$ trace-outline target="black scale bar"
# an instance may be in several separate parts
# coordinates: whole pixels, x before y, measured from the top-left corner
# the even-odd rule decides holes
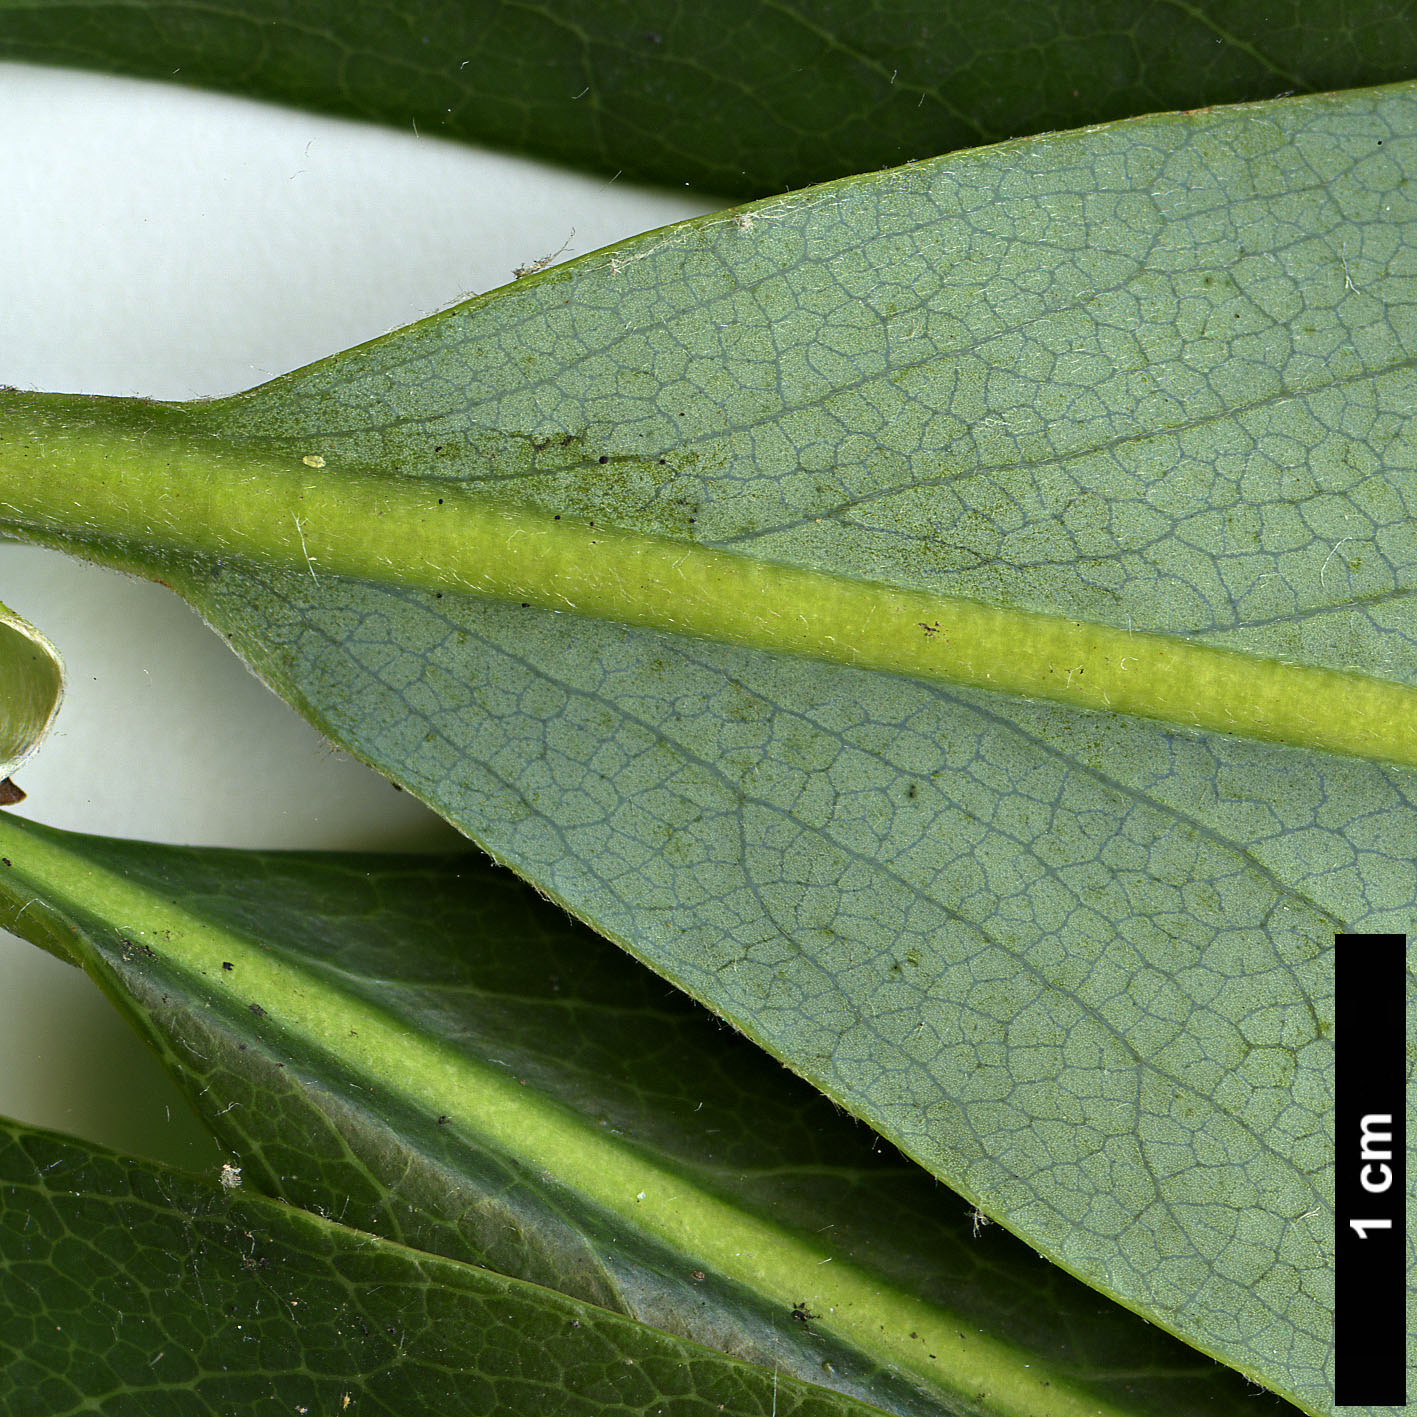
[[[1335,974],[1336,1124],[1335,1309],[1335,1398],[1338,1406],[1404,1406],[1406,1402],[1406,1193],[1405,1086],[1406,940],[1399,934],[1337,934]]]

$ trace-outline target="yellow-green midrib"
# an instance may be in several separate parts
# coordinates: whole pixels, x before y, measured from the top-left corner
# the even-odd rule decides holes
[[[75,915],[121,922],[124,938],[179,975],[191,991],[234,1018],[256,1005],[262,1032],[276,1031],[354,1076],[364,1075],[430,1117],[444,1115],[485,1145],[580,1195],[589,1204],[657,1245],[758,1294],[785,1312],[803,1302],[814,1313],[813,1325],[930,1390],[974,1401],[983,1393],[999,1417],[1123,1417],[1126,1412],[1041,1357],[900,1289],[888,1279],[833,1255],[827,1239],[787,1231],[683,1176],[491,1065],[477,1061],[356,997],[331,989],[327,981],[241,935],[228,932],[50,840],[22,831],[0,815],[0,848],[11,864],[0,878],[5,893],[49,902]]]

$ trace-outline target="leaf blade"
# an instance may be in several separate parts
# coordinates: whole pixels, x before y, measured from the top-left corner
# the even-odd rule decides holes
[[[913,684],[587,621],[571,636],[546,612],[153,555],[148,566],[193,599],[262,674],[325,729],[459,821],[498,856],[724,1015],[1058,1261],[1189,1340],[1315,1407],[1327,1401],[1329,961],[1335,927],[1406,929],[1415,895],[1411,772]],[[1396,176],[1414,161],[1412,89],[1152,119],[975,153],[748,211],[737,219],[657,233],[193,415],[222,437],[408,476],[511,488],[524,503],[799,564],[1158,630],[1412,682],[1413,553],[1404,429],[1413,327],[1403,264],[1415,217]],[[1197,1138],[1233,1163],[1225,1205]],[[1367,533],[1362,555],[1336,547],[1356,524]]]
[[[0,910],[47,947],[61,939],[157,1049],[254,1187],[358,1230],[529,1280],[903,1415],[947,1411],[1151,1414],[1252,1409],[1239,1381],[1077,1287],[1011,1240],[941,1215],[943,1198],[917,1170],[876,1154],[867,1138],[744,1044],[734,1044],[613,949],[553,913],[505,875],[463,860],[157,848],[61,833],[0,817]],[[773,1260],[804,1241],[814,1252],[774,1277]],[[624,1171],[631,1201],[606,1194],[606,1179]],[[433,1093],[424,1093],[429,1051],[439,1054]]]
[[[37,750],[60,708],[64,691],[64,666],[56,648],[38,630],[0,604],[0,670],[6,690],[0,700],[0,779],[8,779],[11,773]]]
[[[600,1415],[633,1411],[657,1400],[685,1412],[868,1414],[873,1408],[725,1358],[557,1294],[348,1230],[295,1209],[8,1122],[0,1123],[0,1229],[7,1247],[0,1273],[0,1350],[7,1353],[0,1384],[10,1410],[27,1417],[49,1417],[99,1397],[113,1414],[267,1411],[273,1398],[337,1412],[361,1399],[409,1413],[444,1412],[450,1400],[484,1411],[537,1409]]]
[[[413,20],[379,0],[329,7],[296,20],[278,0],[247,0],[222,8],[148,0],[78,6],[11,1],[0,7],[0,56],[184,81],[518,150],[637,179],[757,196],[1001,139],[1155,111],[1391,82],[1417,71],[1417,28],[1407,7],[1378,0],[1357,0],[1327,27],[1303,4],[1197,3],[1116,12],[1091,0],[999,7],[980,3],[943,10],[931,0],[883,0],[847,11],[816,0],[790,8],[739,3],[669,16],[654,0],[542,12],[489,0],[421,7]]]

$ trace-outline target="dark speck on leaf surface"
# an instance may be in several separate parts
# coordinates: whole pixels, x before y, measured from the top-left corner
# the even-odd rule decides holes
[[[222,963],[222,969],[225,971],[234,971],[234,962],[224,961]]]
[[[255,1015],[259,1017],[263,1017],[267,1014],[263,1007],[253,1002],[249,1007],[250,1011]]]

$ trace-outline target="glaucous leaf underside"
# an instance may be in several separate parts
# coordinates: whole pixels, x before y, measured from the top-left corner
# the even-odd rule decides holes
[[[1034,701],[414,585],[322,575],[319,562],[191,554],[35,520],[29,533],[162,578],[191,600],[263,676],[335,739],[409,788],[543,890],[735,1024],[1056,1262],[1156,1322],[1318,1412],[1330,1402],[1332,968],[1335,929],[1409,929],[1417,886],[1413,769],[1385,762]],[[515,508],[882,586],[902,587],[1250,654],[1261,667],[1290,661],[1417,687],[1411,378],[1417,99],[1396,88],[1152,118],[985,149],[830,185],[651,234],[533,278],[233,399],[151,414],[198,445],[355,476],[377,475]]]

